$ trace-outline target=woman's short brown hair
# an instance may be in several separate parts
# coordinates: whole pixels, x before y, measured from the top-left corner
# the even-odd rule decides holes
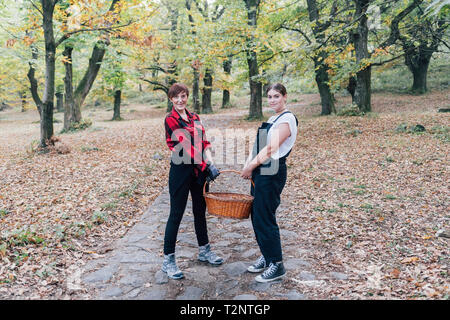
[[[287,92],[285,86],[280,83],[277,83],[269,85],[266,91],[266,95],[272,89],[277,91],[283,95],[284,96],[286,96]]]
[[[168,98],[171,99],[179,94],[180,93],[184,91],[189,98],[189,91],[187,87],[187,86],[182,83],[174,83],[170,88],[168,92]]]

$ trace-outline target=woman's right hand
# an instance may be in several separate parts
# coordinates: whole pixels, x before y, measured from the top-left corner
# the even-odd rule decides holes
[[[241,177],[243,177],[245,179],[251,179],[253,169],[248,165],[246,166],[245,166],[241,173]]]
[[[220,171],[212,164],[209,164],[207,168],[208,175],[207,178],[208,182],[212,181],[220,175]]]

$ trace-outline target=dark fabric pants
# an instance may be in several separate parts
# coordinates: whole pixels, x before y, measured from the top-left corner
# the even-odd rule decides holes
[[[206,177],[205,173],[201,173],[199,178],[194,175],[194,165],[188,164],[183,164],[177,165],[171,164],[169,175],[170,212],[165,231],[164,244],[164,254],[170,254],[175,252],[175,246],[179,227],[187,204],[189,191],[191,193],[194,218],[194,223],[197,240],[200,247],[209,243],[207,231],[206,219],[205,215],[206,209],[206,203],[203,196],[203,185]]]
[[[280,196],[286,182],[287,175],[287,171],[285,162],[280,162],[278,173],[274,175],[260,175],[260,168],[255,169],[252,176],[255,186],[251,188],[251,193],[254,197],[251,214],[251,218],[257,242],[262,253],[267,263],[282,261],[282,254],[280,234],[278,225],[276,219],[276,211],[280,203]]]

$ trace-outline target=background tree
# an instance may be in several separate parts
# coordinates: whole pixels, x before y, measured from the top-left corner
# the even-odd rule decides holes
[[[288,16],[282,17],[281,24],[279,28],[292,31],[303,37],[306,42],[305,46],[310,54],[308,55],[313,61],[314,65],[315,79],[321,99],[322,110],[321,115],[327,115],[336,112],[333,94],[330,85],[330,79],[329,74],[331,69],[327,61],[330,56],[330,48],[333,44],[331,38],[326,36],[331,28],[333,19],[338,15],[338,1],[329,2],[329,1],[306,0],[306,9],[301,3],[293,10],[288,10]],[[307,19],[309,19],[309,23],[305,23]]]
[[[65,83],[66,99],[68,103],[73,100],[73,104],[66,108],[70,113],[67,119],[77,121],[81,118],[79,110],[91,87],[98,72],[105,50],[104,44],[108,44],[108,36],[101,39],[93,49],[88,68],[72,95],[66,93],[71,92],[71,87],[67,85],[72,81],[73,60],[71,56],[74,42],[70,43],[70,38],[83,33],[96,31],[103,32],[107,30],[111,31],[125,25],[115,26],[119,12],[129,13],[125,9],[131,8],[139,3],[133,0],[119,5],[119,0],[112,0],[109,4],[109,9],[102,15],[102,6],[106,3],[91,3],[87,7],[83,1],[59,1],[41,0],[40,3],[25,0],[22,7],[26,12],[27,19],[23,20],[24,24],[17,30],[24,32],[30,40],[30,46],[32,53],[32,57],[28,74],[33,99],[41,116],[41,132],[40,147],[45,148],[53,133],[53,111],[55,88],[56,60],[58,55],[57,48],[64,43],[66,56],[61,60],[65,63],[66,71]],[[35,44],[42,35],[45,46],[41,52],[45,52],[45,82],[43,98],[41,99],[38,81],[36,77],[37,64],[35,63],[39,57],[40,49]],[[81,15],[70,15],[67,11],[76,7],[80,8]],[[62,34],[57,40],[55,34]]]
[[[205,67],[203,79],[204,83],[202,91],[202,113],[212,113],[212,105],[211,100],[212,96],[213,74],[213,70],[214,66],[213,63],[215,54],[206,54],[205,61],[204,65]],[[216,3],[213,10],[209,9],[208,0],[203,0],[203,2],[196,0],[195,3],[197,8],[204,20],[204,28],[211,30],[215,30],[215,25],[223,14],[226,8],[220,5]],[[214,32],[209,32],[210,35],[214,34]],[[210,49],[207,53],[212,53]],[[206,44],[211,43],[207,41]]]
[[[53,27],[53,17],[55,6],[58,1],[54,0],[40,0],[41,7],[36,7],[36,10],[42,15],[42,27],[44,35],[45,51],[45,87],[42,100],[38,93],[38,83],[35,77],[35,68],[31,63],[28,76],[31,86],[31,90],[33,98],[40,113],[40,142],[39,146],[43,149],[45,149],[51,141],[50,139],[53,135],[53,116],[55,85],[55,73],[56,51],[56,42]],[[36,6],[33,2],[32,6]]]
[[[246,46],[245,50],[249,73],[250,100],[249,115],[249,119],[262,119],[262,83],[260,79],[260,72],[258,64],[257,50],[256,45],[256,40],[252,33],[256,30],[258,18],[258,11],[261,1],[259,0],[242,0],[244,1],[247,17],[247,21],[249,28],[246,38]]]
[[[231,106],[230,97],[230,91],[228,88],[224,88],[222,92],[222,101],[221,108],[227,108]],[[223,62],[223,70],[226,76],[229,77],[231,76],[232,62],[232,57],[231,55],[224,61]]]
[[[111,120],[122,120],[120,111],[121,105],[122,96],[122,92],[125,87],[125,83],[127,78],[127,73],[124,72],[123,65],[124,57],[123,53],[119,50],[110,50],[106,61],[103,70],[103,81],[105,82],[108,95],[114,97],[113,110],[113,116]]]
[[[90,91],[99,71],[105,54],[110,42],[110,36],[106,33],[100,33],[100,39],[95,42],[90,58],[88,66],[77,86],[74,91],[73,83],[73,69],[72,71],[73,61],[72,52],[75,45],[79,42],[73,35],[70,39],[71,34],[82,32],[102,31],[111,30],[116,27],[119,22],[119,15],[121,7],[118,4],[120,0],[112,0],[110,7],[104,17],[103,25],[81,31],[82,29],[70,32],[66,32],[59,42],[65,44],[65,48],[63,53],[64,57],[64,63],[66,70],[65,81],[65,101],[66,105],[64,121],[64,129],[67,130],[81,121],[81,108],[86,98]],[[84,25],[93,17],[87,16],[80,19],[79,24]],[[74,7],[66,3],[62,9],[66,12]],[[64,25],[67,25],[67,21],[63,21]],[[126,25],[132,24],[129,21]],[[66,13],[69,18],[71,16]]]
[[[404,22],[405,25],[402,31],[399,31],[399,39],[405,55],[405,62],[413,76],[413,82],[411,90],[413,93],[422,94],[427,92],[427,77],[429,64],[433,54],[437,51],[440,45],[446,45],[446,33],[449,23],[449,15],[450,9],[443,7],[442,13],[437,15],[426,15],[425,10],[425,6],[423,3],[413,11]]]
[[[179,28],[180,11],[183,10],[185,4],[184,0],[168,1],[161,1],[157,8],[160,14],[155,16],[151,23],[156,26],[155,31],[154,51],[142,54],[142,60],[146,65],[139,68],[141,75],[141,80],[150,84],[153,91],[164,91],[167,101],[167,109],[168,113],[172,108],[172,103],[168,97],[168,93],[170,86],[179,80],[179,63],[177,60],[180,56],[181,43],[183,28]]]

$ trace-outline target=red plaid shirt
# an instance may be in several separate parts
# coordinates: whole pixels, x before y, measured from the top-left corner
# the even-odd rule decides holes
[[[207,163],[203,153],[206,149],[211,147],[210,143],[206,138],[205,130],[198,115],[194,113],[191,113],[185,108],[188,121],[185,121],[177,111],[173,108],[171,112],[165,117],[165,128],[166,142],[169,148],[172,152],[179,153],[180,149],[190,157],[190,163],[195,164],[194,171],[197,177],[200,169],[203,173],[207,166]]]

